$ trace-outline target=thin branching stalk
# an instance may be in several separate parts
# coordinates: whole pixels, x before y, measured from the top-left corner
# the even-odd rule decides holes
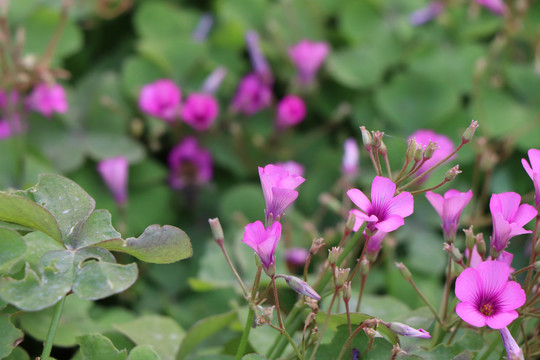
[[[275,276],[272,276],[271,279],[273,290],[275,303],[278,320],[280,328],[282,333],[286,332],[286,330],[283,324],[280,307],[279,305],[279,301],[276,284],[275,283]]]
[[[417,286],[412,279],[409,282],[420,297],[428,307],[433,314],[435,318],[440,325],[444,327],[444,324],[437,312],[433,306],[420,290]]]
[[[238,347],[236,355],[235,360],[240,360],[244,354],[245,351],[247,346],[247,343],[249,335],[252,325],[254,317],[254,312],[250,305],[243,333],[239,344]]]
[[[60,319],[63,308],[65,302],[66,296],[64,296],[55,306],[53,315],[47,336],[44,346],[42,354],[40,360],[49,360],[50,355],[56,330]]]
[[[327,326],[331,313],[334,303],[336,298],[339,293],[339,289],[336,288],[334,291],[334,294],[330,303],[327,314],[326,313],[326,318],[322,328],[318,339],[316,343],[313,351],[311,355],[310,360],[314,360],[315,359],[315,355],[321,342],[323,336]]]
[[[248,298],[248,292],[241,278],[235,268],[224,246],[224,242],[217,242],[223,253],[229,266],[234,274],[239,284],[240,285],[245,298]]]
[[[357,303],[356,307],[355,312],[359,312],[360,308],[361,301],[363,296],[364,288],[365,290],[365,285],[367,281],[367,274],[362,274],[361,277],[361,285]]]
[[[359,325],[349,337],[346,341],[339,355],[338,356],[337,360],[340,360],[343,356],[345,354],[346,350],[352,342],[353,338],[365,327],[365,323],[363,321],[363,323]]]

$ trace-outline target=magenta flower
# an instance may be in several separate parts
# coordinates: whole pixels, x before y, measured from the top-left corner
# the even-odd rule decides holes
[[[213,96],[201,93],[193,93],[187,97],[181,112],[181,116],[183,120],[197,131],[203,131],[209,129],[217,117],[219,110],[219,104]]]
[[[124,204],[127,200],[127,191],[128,169],[129,166],[127,158],[123,156],[116,157],[105,159],[98,163],[97,168],[99,172],[112,194],[115,200],[119,204]]]
[[[280,223],[276,221],[266,229],[261,221],[256,221],[245,226],[245,231],[243,241],[245,243],[252,248],[259,257],[266,272],[267,271],[275,266],[275,251],[281,236],[281,230],[282,228]]]
[[[159,118],[168,122],[173,122],[177,117],[179,115],[181,103],[181,90],[171,79],[159,79],[152,83],[143,86],[140,92],[138,101],[141,111],[149,115]]]
[[[505,4],[503,0],[476,0],[477,3],[483,6],[491,11],[496,14],[501,16],[505,14],[507,9]]]
[[[415,139],[416,143],[421,146],[425,148],[430,142],[436,143],[438,148],[434,152],[432,158],[424,162],[416,174],[419,175],[423,174],[424,172],[447,156],[452,152],[454,148],[454,144],[452,142],[447,136],[436,133],[431,130],[421,129],[413,133],[407,140]],[[454,155],[452,159],[456,156]]]
[[[378,230],[386,232],[390,232],[395,230],[404,224],[403,218],[413,214],[414,202],[412,195],[407,192],[403,192],[394,197],[396,186],[390,179],[380,176],[376,176],[373,181],[371,191],[371,201],[365,196],[363,192],[357,189],[352,189],[348,190],[347,194],[352,201],[360,208],[360,210],[354,209],[350,211],[356,216],[355,224],[353,230],[357,232],[363,223],[367,221],[367,229],[373,233]]]
[[[199,186],[208,182],[211,180],[213,172],[212,157],[209,151],[200,147],[198,141],[193,137],[187,137],[173,148],[169,154],[168,161],[170,170],[169,177],[169,184],[174,189],[181,189],[190,186]]]
[[[533,182],[535,190],[535,206],[540,210],[540,150],[536,149],[529,149],[528,154],[530,164],[524,159],[522,159],[522,164],[527,173]]]
[[[409,17],[409,22],[414,26],[419,26],[424,24],[430,21],[444,11],[445,6],[443,2],[437,1],[432,1],[427,5],[411,13]]]
[[[313,81],[318,70],[324,61],[328,54],[330,49],[326,42],[313,42],[309,40],[303,40],[288,49],[288,53],[297,69],[300,82],[307,84],[311,83]]]
[[[383,240],[385,239],[388,233],[380,230],[379,229],[376,233],[371,236],[368,243],[367,244],[366,253],[367,251],[367,257],[371,262],[375,261],[380,250],[382,245]],[[364,235],[366,239],[368,235],[364,231]]]
[[[235,95],[231,106],[234,111],[242,113],[246,115],[252,115],[269,106],[272,100],[272,91],[271,86],[263,81],[257,74],[252,73],[245,76],[241,81]]]
[[[43,83],[35,86],[35,87],[27,99],[27,103],[30,109],[40,113],[48,118],[51,117],[54,112],[59,113],[66,113],[68,109],[68,105],[64,89],[61,85],[57,84],[50,85]]]
[[[292,267],[303,266],[307,260],[309,256],[309,252],[307,249],[303,248],[290,248],[285,251],[285,255],[284,255],[286,263]]]
[[[306,116],[306,107],[304,101],[299,97],[292,95],[287,95],[278,103],[277,110],[276,125],[278,129],[282,129],[286,128],[291,127],[298,124],[304,120]]]
[[[303,177],[291,174],[288,171],[281,167],[270,164],[263,167],[258,167],[266,208],[265,212],[267,220],[272,219],[274,220],[279,218],[288,207],[295,201],[298,196],[298,193],[295,189],[306,180]]]
[[[533,232],[522,228],[537,215],[537,211],[531,205],[525,204],[520,205],[521,197],[519,194],[512,192],[498,194],[493,194],[490,201],[490,210],[492,215],[493,225],[493,232],[490,245],[496,257],[506,248],[510,239],[515,236]]]
[[[462,211],[469,202],[473,195],[471,190],[463,193],[453,189],[450,189],[442,196],[431,191],[426,192],[426,197],[431,204],[435,209],[441,218],[442,222],[442,226],[445,237],[446,240],[452,242],[455,238],[460,216]]]
[[[518,317],[517,309],[525,303],[526,299],[525,293],[517,282],[507,280],[510,273],[510,266],[503,262],[497,261],[486,261],[481,263],[475,268],[470,267],[466,269],[458,276],[455,286],[455,293],[457,297],[462,302],[457,305],[456,310],[457,314],[466,322],[473,326],[480,327],[487,325],[491,328],[496,329],[501,329],[505,327]]]
[[[344,153],[342,161],[342,171],[345,176],[350,178],[354,178],[358,174],[359,166],[359,149],[358,144],[356,140],[352,138],[348,138],[344,144]]]
[[[468,249],[465,250],[465,254],[468,259],[470,257],[469,266],[474,268],[478,266],[478,265],[484,261],[478,252],[476,245],[472,249],[472,254],[469,253]],[[512,262],[513,258],[513,254],[505,251],[503,251],[497,259],[494,259],[490,256],[487,257],[486,260],[495,260],[503,262],[510,266]],[[511,266],[511,272],[515,271]]]
[[[304,167],[300,164],[294,161],[290,160],[291,161],[282,162],[273,164],[276,166],[281,167],[288,171],[290,175],[303,177],[305,172],[305,171]]]

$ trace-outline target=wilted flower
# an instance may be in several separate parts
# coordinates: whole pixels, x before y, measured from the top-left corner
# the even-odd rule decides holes
[[[359,158],[359,149],[358,144],[356,140],[352,138],[348,138],[344,143],[344,153],[342,161],[342,170],[346,177],[354,177],[358,174]]]
[[[435,133],[432,130],[422,129],[413,133],[407,140],[415,139],[416,143],[422,147],[426,148],[430,142],[436,143],[437,147],[434,151],[432,157],[424,162],[416,174],[420,175],[446,157],[452,152],[454,148],[454,144],[452,142],[447,136]],[[451,157],[454,158],[455,156]]]
[[[494,13],[498,15],[504,15],[507,9],[505,4],[503,0],[476,0],[477,3],[485,7]]]
[[[286,209],[295,201],[298,196],[298,193],[295,189],[306,180],[302,177],[297,175],[293,175],[283,168],[271,164],[258,168],[266,206],[266,214],[267,220],[271,218],[276,219],[281,216]]]
[[[428,22],[439,15],[444,9],[444,3],[437,1],[432,1],[427,5],[411,13],[409,17],[409,21],[412,25],[417,26],[422,25]]]
[[[173,122],[177,117],[179,115],[181,103],[181,90],[171,79],[161,79],[142,87],[139,97],[139,106],[142,111],[149,115],[154,116],[169,122]]]
[[[529,149],[528,154],[530,164],[524,159],[522,159],[522,164],[527,173],[533,182],[535,190],[535,206],[540,210],[540,150],[536,149]]]
[[[441,218],[443,231],[447,241],[454,241],[460,216],[462,211],[472,198],[472,191],[470,190],[464,193],[458,191],[453,189],[450,189],[442,196],[431,191],[426,192],[426,197]]]
[[[365,196],[363,192],[357,189],[351,189],[346,193],[349,197],[361,210],[354,209],[350,211],[356,216],[354,231],[358,231],[363,223],[367,221],[367,229],[373,233],[378,230],[386,232],[390,232],[395,230],[404,224],[404,218],[412,214],[414,206],[414,201],[412,195],[407,192],[403,192],[394,197],[396,186],[390,179],[380,176],[376,176],[373,181],[371,191],[371,201]]]
[[[64,89],[61,85],[57,84],[48,85],[50,84],[41,83],[35,86],[35,87],[27,99],[27,103],[30,109],[40,113],[48,118],[51,117],[54,112],[59,113],[66,113],[68,109],[68,105]]]
[[[326,42],[313,42],[309,40],[303,40],[288,49],[288,53],[293,62],[296,66],[300,81],[305,84],[308,84],[312,82],[318,70],[324,61],[328,54],[330,49]]]
[[[245,76],[241,81],[235,95],[231,106],[234,111],[240,112],[246,115],[252,115],[269,106],[272,100],[272,90],[270,85],[266,83],[255,73],[252,73]]]
[[[275,250],[279,242],[281,235],[281,230],[282,228],[280,223],[276,221],[266,229],[261,221],[257,221],[246,225],[243,241],[245,243],[252,248],[259,257],[261,261],[262,265],[266,272],[273,271],[275,263]],[[270,276],[274,274],[269,273]]]
[[[193,137],[187,137],[173,148],[169,154],[168,161],[170,170],[169,179],[170,186],[175,189],[180,189],[187,186],[200,185],[209,182],[213,175],[212,158],[211,153],[207,150],[200,147],[197,140]]]
[[[300,97],[293,95],[286,95],[278,104],[277,109],[276,124],[277,128],[282,129],[286,128],[291,127],[298,124],[303,121],[306,115],[306,107],[304,101]]]
[[[201,131],[207,130],[214,122],[219,112],[219,105],[215,98],[211,95],[200,93],[193,93],[187,97],[181,111],[181,116],[184,121],[196,130]]]
[[[510,266],[503,262],[497,261],[486,261],[481,263],[475,268],[470,267],[466,269],[458,276],[455,286],[455,293],[457,297],[462,302],[457,305],[456,310],[457,314],[466,322],[473,326],[480,327],[487,325],[491,328],[496,329],[501,329],[505,327],[518,317],[517,309],[525,303],[526,299],[525,293],[517,282],[507,280],[510,273]]]
[[[127,158],[123,156],[117,156],[119,157],[108,158],[103,160],[98,163],[97,168],[99,172],[112,194],[115,200],[119,204],[124,204],[127,200],[127,190],[128,170],[129,164]]]

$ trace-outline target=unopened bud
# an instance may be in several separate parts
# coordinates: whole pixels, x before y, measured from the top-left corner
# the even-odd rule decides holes
[[[461,264],[463,261],[463,257],[461,253],[458,248],[457,248],[451,243],[445,243],[443,248],[452,258],[457,264]]]
[[[312,243],[310,250],[310,252],[313,256],[314,255],[318,252],[320,248],[324,246],[324,239],[322,238],[315,238]]]
[[[422,329],[416,329],[409,326],[405,324],[398,322],[381,322],[381,323],[388,327],[390,330],[399,335],[410,337],[422,338],[427,339],[431,338],[430,333]]]
[[[265,272],[269,277],[273,277],[275,274],[275,264],[269,264],[271,265],[267,268],[263,266],[263,268]]]
[[[465,234],[465,244],[466,248],[471,252],[476,242],[473,230],[473,225],[472,225],[467,229],[463,229],[463,230]]]
[[[353,214],[355,213],[349,212],[347,219],[347,221],[345,227],[347,232],[349,233],[353,231],[354,230],[354,226],[356,222],[356,215]]]
[[[293,276],[281,275],[277,275],[276,277],[283,277],[291,289],[300,294],[311,298],[316,300],[320,300],[321,298],[317,292],[305,282]]]
[[[352,297],[351,282],[349,281],[343,285],[343,300],[346,302],[348,302],[351,298]]]
[[[535,271],[538,271],[536,272],[540,271],[540,261],[536,261],[534,264]]]
[[[411,161],[413,158],[416,152],[416,150],[418,147],[418,146],[414,138],[408,141],[408,145],[406,153],[406,157],[407,161]]]
[[[332,248],[329,252],[328,258],[328,262],[333,265],[336,264],[342,252],[342,249],[339,247],[332,247]]]
[[[387,154],[387,148],[384,142],[384,140],[383,142],[381,138],[381,143],[379,147],[379,154],[383,155],[381,156],[386,156]]]
[[[470,125],[469,126],[465,131],[462,136],[462,143],[468,143],[472,138],[478,126],[478,125],[477,121],[472,120]]]
[[[447,171],[444,178],[446,182],[447,181],[451,181],[461,172],[459,169],[459,165],[456,165],[456,166]]]
[[[363,330],[368,338],[371,339],[377,338],[381,338],[383,337],[379,332],[372,328],[364,327]]]
[[[423,157],[423,148],[420,146],[419,145],[416,149],[413,157],[415,162],[419,162],[422,161]]]
[[[404,264],[400,262],[401,263],[396,262],[395,264],[396,266],[399,270],[401,274],[406,281],[411,281],[412,277],[412,275],[408,269]]]
[[[220,245],[224,243],[224,236],[222,227],[218,218],[208,219],[214,239]]]
[[[360,127],[360,128],[362,136],[362,141],[364,146],[368,151],[371,149],[373,141],[370,132],[363,126]]]
[[[379,149],[382,143],[382,139],[384,135],[384,132],[381,132],[377,130],[377,131],[372,132],[373,136],[372,144],[374,148]]]
[[[432,158],[434,153],[436,149],[438,149],[437,143],[435,142],[430,141],[423,153],[423,158],[427,160]]]
[[[483,233],[480,233],[475,235],[476,247],[478,252],[483,259],[485,256],[486,248],[486,244],[484,240]]]
[[[359,270],[360,270],[360,274],[365,276],[369,274],[370,268],[370,262],[368,259],[364,258],[360,261]]]
[[[345,269],[337,267],[335,269],[335,278],[336,284],[335,284],[337,288],[341,288],[347,280],[349,275],[350,269],[351,268],[345,268]]]

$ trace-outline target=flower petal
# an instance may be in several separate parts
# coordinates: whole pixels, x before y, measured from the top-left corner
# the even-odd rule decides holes
[[[478,327],[486,326],[486,316],[479,312],[475,305],[465,302],[460,302],[456,308],[456,312],[460,318],[471,325]]]
[[[349,190],[348,189],[347,194],[348,196],[354,204],[360,208],[360,209],[366,213],[370,211],[372,206],[370,201],[364,193],[357,189],[353,188]]]
[[[266,235],[266,231],[262,222],[258,220],[253,223],[251,223],[245,226],[245,230],[244,237],[242,241],[252,248],[257,251],[259,244],[264,241]]]
[[[468,192],[462,193],[457,191],[447,198],[446,199],[446,195],[452,190],[449,190],[445,195],[444,213],[446,219],[455,219],[460,217],[461,213],[471,199],[473,194],[471,190],[467,191]]]
[[[486,323],[490,328],[495,329],[499,329],[503,328],[507,326],[514,320],[518,317],[518,315],[517,311],[507,311],[509,312],[503,312],[497,313],[497,314],[486,318]]]
[[[528,204],[522,204],[518,209],[514,217],[513,222],[517,224],[518,226],[522,227],[531,221],[537,214],[537,210],[532,206]]]
[[[516,309],[520,307],[525,303],[526,299],[526,295],[520,284],[514,281],[509,281],[501,292],[498,297],[498,307],[502,312]]]
[[[390,179],[380,176],[376,176],[372,182],[371,195],[371,201],[373,209],[381,209],[385,207],[393,198],[395,193],[396,185]]]
[[[482,294],[483,285],[482,280],[478,271],[474,268],[467,268],[459,275],[456,281],[455,286],[455,291],[456,297],[460,300],[464,302],[473,303],[477,300],[478,294]]]
[[[298,191],[284,188],[280,188],[272,187],[272,202],[267,207],[267,214],[273,214],[275,218],[282,215],[285,210],[295,201],[298,196]]]
[[[521,200],[521,196],[514,192],[504,192],[506,193],[493,194],[490,200],[490,207],[491,213],[496,212],[500,212],[503,216],[503,218],[511,222],[513,222],[514,217],[519,207]]]
[[[398,215],[391,215],[382,221],[375,224],[375,228],[376,228],[381,231],[388,232],[390,232],[395,230],[404,224],[404,218]]]
[[[425,195],[427,199],[442,219],[443,215],[443,210],[444,200],[442,196],[442,195],[435,193],[431,191],[427,191]]]
[[[399,216],[402,218],[406,217],[412,214],[414,210],[414,203],[413,196],[408,192],[402,192],[393,198],[390,202],[388,209],[388,214],[392,216],[395,215]]]
[[[503,262],[497,261],[485,261],[478,265],[476,269],[482,279],[483,285],[483,293],[487,296],[494,296],[499,293],[503,290],[507,283],[510,272],[510,266]]]

